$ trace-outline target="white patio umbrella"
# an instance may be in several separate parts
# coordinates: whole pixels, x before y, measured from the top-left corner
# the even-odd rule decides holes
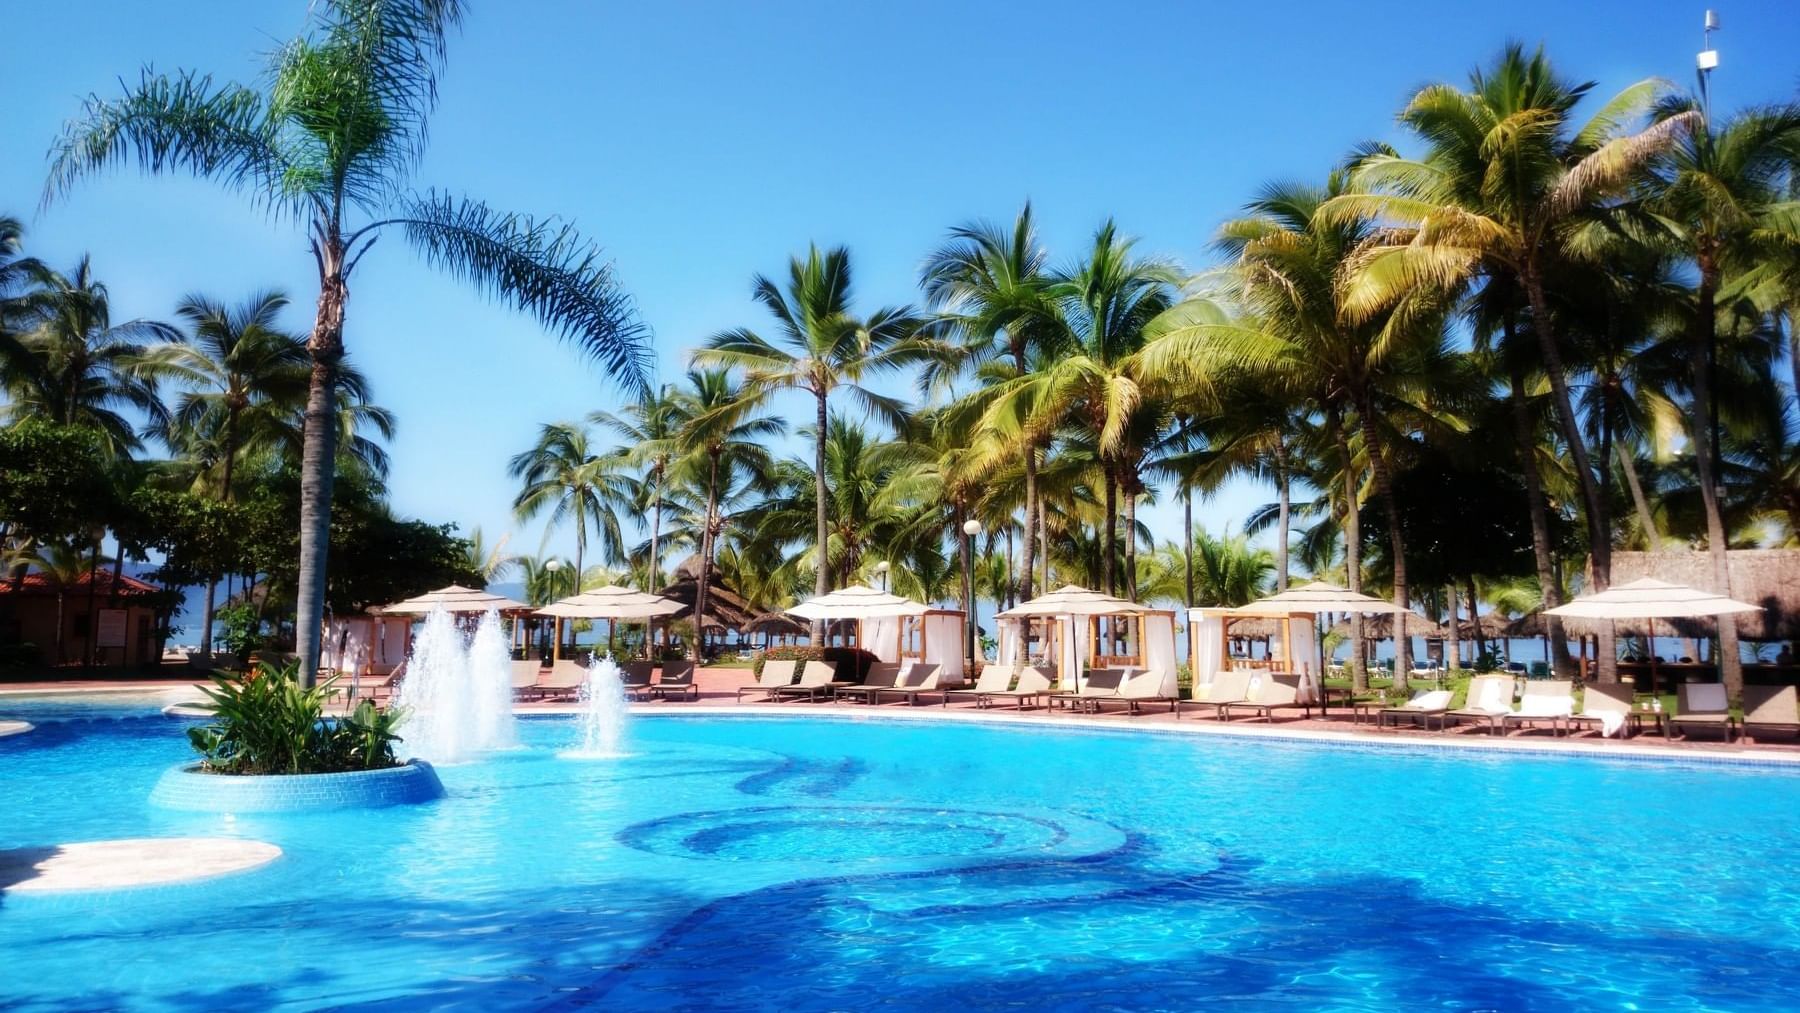
[[[571,618],[606,619],[615,625],[622,620],[644,621],[647,627],[654,618],[669,616],[685,608],[682,603],[661,596],[614,585],[608,585],[561,599],[536,611],[536,615],[550,617],[558,621]],[[560,649],[560,628],[555,639]],[[651,638],[646,635],[646,651]]]
[[[863,585],[853,585],[803,602],[787,610],[787,614],[809,620],[854,620],[924,615],[929,610],[927,606],[916,601],[876,590]]]
[[[1649,636],[1654,640],[1654,619],[1718,617],[1762,611],[1759,607],[1715,593],[1649,578],[1641,578],[1591,595],[1584,595],[1564,605],[1544,610],[1545,614],[1575,618],[1602,619],[1614,622],[1621,619],[1644,619],[1648,622]],[[1656,675],[1653,661],[1651,692],[1656,692]]]
[[[1388,601],[1323,581],[1314,581],[1252,602],[1234,611],[1238,615],[1252,616],[1276,613],[1327,613],[1340,612],[1366,615],[1392,613],[1403,622],[1399,613],[1409,611]],[[1322,715],[1328,713],[1328,698],[1324,690],[1324,659],[1321,651],[1318,689]],[[1323,643],[1315,629],[1315,642]]]
[[[453,614],[482,613],[494,609],[504,613],[529,611],[530,606],[499,595],[458,585],[452,585],[384,607],[380,612],[392,615],[426,615],[439,606]]]
[[[1079,617],[1135,615],[1147,611],[1146,606],[1072,584],[1061,588],[997,614],[995,619],[1067,618],[1076,643],[1071,667],[1074,687],[1080,689],[1082,669],[1082,637],[1086,624],[1074,621]]]

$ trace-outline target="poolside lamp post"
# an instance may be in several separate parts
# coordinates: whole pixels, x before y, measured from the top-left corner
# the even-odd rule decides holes
[[[875,566],[876,572],[880,575],[882,584],[881,588],[884,593],[888,591],[888,577],[890,569],[890,563],[886,560],[881,560]]]
[[[552,661],[560,660],[562,619],[558,617],[552,620]],[[557,558],[551,558],[544,563],[544,570],[551,575],[551,580],[547,582],[553,590],[555,585],[555,574],[560,571],[562,563]]]
[[[963,537],[962,551],[964,568],[964,604],[967,637],[966,654],[967,670],[972,670],[977,655],[978,637],[978,626],[975,610],[973,567],[973,540],[982,530],[982,523],[976,519],[969,519],[962,525]]]

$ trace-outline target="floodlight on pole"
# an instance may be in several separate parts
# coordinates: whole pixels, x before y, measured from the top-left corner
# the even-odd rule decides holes
[[[1696,61],[1704,116],[1710,121],[1710,78],[1712,71],[1719,65],[1719,57],[1711,42],[1711,33],[1720,30],[1720,20],[1715,10],[1707,9],[1704,16],[1703,29],[1703,49],[1697,54]]]

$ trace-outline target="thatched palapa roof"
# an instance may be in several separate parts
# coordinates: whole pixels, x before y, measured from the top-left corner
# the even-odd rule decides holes
[[[719,579],[716,568],[708,585],[708,612],[704,620],[705,627],[741,632],[756,614],[750,603]],[[683,610],[675,613],[671,618],[678,619],[692,615],[698,588],[699,559],[695,554],[677,565],[674,572],[675,582],[657,591],[661,596],[676,600],[684,606]]]
[[[1416,613],[1408,612],[1405,616],[1405,627],[1407,636],[1433,638],[1447,637],[1448,631],[1444,626]],[[1371,639],[1391,639],[1394,631],[1394,613],[1384,613],[1364,617],[1364,634]],[[1346,619],[1334,625],[1332,630],[1347,638],[1352,630],[1350,621]]]

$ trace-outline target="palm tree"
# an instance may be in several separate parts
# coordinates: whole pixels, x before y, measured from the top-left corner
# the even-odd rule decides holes
[[[696,581],[694,614],[697,625],[706,617],[716,544],[726,525],[725,507],[734,507],[753,489],[768,489],[773,461],[767,443],[785,433],[786,426],[780,419],[756,415],[757,399],[725,369],[693,369],[686,374],[686,387],[676,389],[670,396],[670,414],[677,427],[669,446],[674,455],[670,468],[683,485],[700,491],[696,499],[705,503],[696,531],[700,566]],[[695,636],[692,647],[696,661],[700,656],[702,636]]]
[[[615,508],[628,497],[623,481],[627,460],[618,450],[598,451],[592,445],[589,431],[579,423],[563,422],[544,424],[533,447],[512,457],[508,474],[523,484],[512,505],[517,519],[525,522],[549,510],[549,532],[565,521],[573,521],[576,538],[574,573],[582,575],[590,522],[602,538],[602,553],[607,562],[621,562],[625,559],[624,540]]]
[[[56,591],[56,623],[55,648],[57,663],[67,662],[65,609],[67,594],[86,577],[90,580],[99,566],[111,561],[98,553],[98,542],[90,553],[74,542],[52,541],[36,545],[34,553],[22,560],[39,572]]]
[[[1046,269],[1048,255],[1037,237],[1031,206],[1027,202],[1008,231],[988,222],[967,223],[952,230],[949,241],[929,256],[921,274],[928,306],[938,310],[969,355],[958,360],[959,367],[979,366],[1002,356],[1010,358],[1014,378],[1030,374],[1036,358],[1067,345],[1068,333],[1050,291],[1051,278]],[[1039,455],[1049,435],[1029,426],[1023,429],[1017,450],[1023,465],[1024,533],[1018,595],[1024,599],[1032,598],[1038,509],[1037,479]],[[985,384],[976,391],[978,398],[994,388]]]
[[[487,546],[482,528],[476,525],[465,540],[466,552],[466,564],[469,570],[480,575],[485,582],[491,583],[505,578],[518,566],[518,558],[505,556],[504,551],[510,539],[510,534],[503,534],[491,548]]]
[[[1352,589],[1360,588],[1360,525],[1357,511],[1363,462],[1372,474],[1375,495],[1385,511],[1390,535],[1395,605],[1409,608],[1404,537],[1393,487],[1397,458],[1418,428],[1451,422],[1445,411],[1414,410],[1429,377],[1446,361],[1440,309],[1429,291],[1413,293],[1381,313],[1358,320],[1345,306],[1345,283],[1365,247],[1379,233],[1373,218],[1323,214],[1326,203],[1346,191],[1347,179],[1339,171],[1321,188],[1290,184],[1273,184],[1249,205],[1251,216],[1224,225],[1220,247],[1235,259],[1240,301],[1253,315],[1234,323],[1199,322],[1166,330],[1141,356],[1146,368],[1155,373],[1186,373],[1199,379],[1236,372],[1242,383],[1286,397],[1308,397],[1325,416],[1344,470],[1345,535]],[[1410,662],[1410,645],[1405,637],[1395,638],[1401,662]],[[1360,455],[1352,451],[1351,438],[1361,438]]]
[[[922,320],[909,307],[884,307],[862,319],[851,314],[852,280],[849,250],[839,246],[823,252],[813,245],[805,258],[791,257],[787,289],[761,274],[753,281],[753,296],[778,321],[777,345],[744,327],[719,333],[692,356],[694,365],[742,369],[747,394],[760,404],[779,390],[802,390],[813,396],[815,412],[814,438],[815,538],[820,563],[815,576],[815,595],[831,591],[835,579],[826,553],[829,531],[826,447],[830,395],[843,389],[866,409],[898,427],[906,416],[902,403],[860,385],[861,380],[923,360],[929,347],[917,339]],[[822,639],[823,623],[814,622],[814,641]]]
[[[1693,410],[1692,442],[1716,592],[1731,594],[1728,540],[1720,497],[1722,489],[1716,378],[1718,294],[1727,270],[1753,266],[1771,233],[1786,231],[1790,241],[1800,240],[1800,227],[1778,186],[1800,146],[1800,106],[1743,112],[1716,125],[1703,119],[1684,130],[1651,166],[1650,202],[1660,221],[1668,224],[1672,244],[1691,260],[1695,273],[1688,353]],[[1736,622],[1720,622],[1721,676],[1733,695],[1741,691],[1742,673]],[[1658,111],[1661,121],[1692,120],[1701,113],[1690,99],[1666,101]]]
[[[85,256],[69,276],[39,266],[29,274],[33,287],[14,312],[27,328],[12,341],[0,374],[11,403],[1,408],[7,418],[40,417],[59,424],[89,426],[100,432],[110,453],[121,456],[142,445],[124,410],[133,409],[148,416],[154,426],[164,418],[164,407],[153,382],[135,371],[148,342],[176,340],[179,332],[165,323],[140,319],[114,324],[108,289],[94,278],[90,262]]]
[[[1097,445],[1104,498],[1102,577],[1108,593],[1117,592],[1119,494],[1122,487],[1128,497],[1127,514],[1131,514],[1145,452],[1145,432],[1160,427],[1160,407],[1146,403],[1132,356],[1143,344],[1147,325],[1171,305],[1176,275],[1166,264],[1133,255],[1134,240],[1120,236],[1110,220],[1096,232],[1087,256],[1072,268],[1054,273],[1049,292],[1068,331],[1069,350],[1039,368],[999,384],[980,424],[1011,440],[1073,426],[1090,435]]]
[[[277,318],[289,302],[283,293],[265,290],[233,308],[202,295],[190,295],[177,306],[177,315],[189,325],[189,335],[146,349],[134,366],[136,374],[183,388],[172,413],[156,427],[172,447],[205,445],[217,438],[218,494],[227,504],[235,500],[234,472],[242,452],[266,450],[276,442],[287,421],[304,409],[309,381],[308,357],[302,339],[278,329]],[[209,575],[202,616],[203,640],[210,644],[218,575]]]
[[[316,672],[325,594],[331,494],[335,462],[335,400],[350,282],[360,260],[380,234],[397,229],[433,264],[523,309],[606,364],[610,375],[632,390],[645,386],[644,333],[608,264],[569,224],[497,212],[483,203],[436,190],[414,191],[407,185],[425,150],[426,123],[435,106],[449,35],[463,17],[461,0],[320,0],[310,5],[307,33],[271,53],[267,92],[190,72],[164,76],[147,69],[119,99],[90,98],[53,148],[45,201],[64,195],[87,176],[130,162],[153,174],[189,173],[246,193],[271,215],[305,224],[320,286],[315,321],[307,342],[312,368],[306,417],[296,627],[302,679],[310,684]]]
[[[643,590],[652,592],[662,584],[660,571],[662,520],[665,508],[669,506],[669,471],[672,461],[679,452],[677,443],[682,421],[678,391],[666,384],[654,392],[647,391],[631,401],[620,414],[600,410],[590,414],[588,421],[613,433],[621,440],[630,461],[643,469],[642,507],[647,507],[652,519],[648,549],[648,576]]]
[[[1366,255],[1345,302],[1351,312],[1367,314],[1421,288],[1453,288],[1480,277],[1504,276],[1516,280],[1528,306],[1563,439],[1573,462],[1584,506],[1596,584],[1601,589],[1610,583],[1611,534],[1602,487],[1582,434],[1569,387],[1570,370],[1545,285],[1546,275],[1562,260],[1579,253],[1575,227],[1595,213],[1606,199],[1624,192],[1641,169],[1697,121],[1697,114],[1683,112],[1634,133],[1627,130],[1651,105],[1662,86],[1652,79],[1628,87],[1603,105],[1584,126],[1573,126],[1573,110],[1594,84],[1572,84],[1555,73],[1541,48],[1530,56],[1511,42],[1490,69],[1473,71],[1467,93],[1444,83],[1419,90],[1399,118],[1427,143],[1426,154],[1415,160],[1382,149],[1359,161],[1356,184],[1370,192],[1337,196],[1326,213],[1353,219],[1379,218],[1403,226],[1386,233],[1382,246]]]

